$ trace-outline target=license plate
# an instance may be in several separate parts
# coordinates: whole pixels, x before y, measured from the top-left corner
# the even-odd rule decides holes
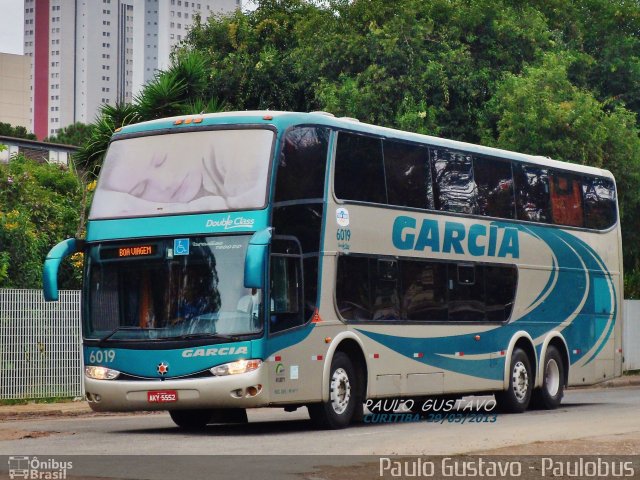
[[[148,391],[147,393],[148,403],[165,403],[176,402],[178,399],[177,391],[171,390],[165,391]]]

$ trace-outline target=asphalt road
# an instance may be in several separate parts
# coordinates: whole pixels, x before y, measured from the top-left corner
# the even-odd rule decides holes
[[[553,411],[531,411],[518,415],[498,414],[494,421],[476,422],[451,422],[447,419],[440,423],[423,421],[419,422],[384,424],[361,424],[342,431],[314,431],[304,408],[292,413],[271,409],[249,411],[249,423],[242,425],[212,425],[202,432],[184,432],[175,427],[168,414],[52,418],[6,421],[0,425],[0,455],[36,455],[42,457],[56,455],[267,455],[283,471],[297,471],[296,461],[283,460],[279,455],[310,455],[309,465],[357,462],[354,457],[337,457],[349,455],[452,455],[479,453],[518,454],[529,453],[542,454],[575,453],[587,455],[608,453],[640,455],[640,387],[571,390],[567,393],[560,409]],[[244,467],[264,468],[264,456],[262,460],[246,460]],[[152,478],[161,478],[166,468],[154,463],[147,468],[158,471]],[[564,445],[574,445],[570,451],[560,449]],[[120,471],[119,478],[133,478]],[[195,456],[191,466],[199,464]]]

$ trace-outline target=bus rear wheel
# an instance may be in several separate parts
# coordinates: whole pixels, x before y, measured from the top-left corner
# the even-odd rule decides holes
[[[547,349],[544,360],[542,385],[540,389],[536,389],[533,393],[532,402],[532,406],[535,408],[551,410],[556,408],[560,405],[564,392],[565,377],[564,364],[560,353],[555,346],[551,345]]]
[[[495,394],[497,404],[500,411],[510,413],[521,413],[526,410],[530,402],[532,393],[534,376],[529,358],[525,352],[519,348],[515,348],[512,354],[509,372],[509,384],[507,390],[499,392]]]
[[[339,351],[334,354],[331,365],[330,373],[329,400],[325,402],[307,405],[310,417],[313,423],[320,428],[327,429],[339,429],[347,427],[351,422],[354,416],[356,409],[356,403],[359,397],[357,390],[355,372],[353,364],[348,355]]]

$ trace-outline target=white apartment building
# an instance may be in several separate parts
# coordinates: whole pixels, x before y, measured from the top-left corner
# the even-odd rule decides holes
[[[134,61],[133,94],[137,95],[145,84],[152,79],[157,71],[166,69],[170,62],[170,54],[174,46],[184,39],[189,28],[193,22],[194,16],[200,15],[204,22],[210,15],[230,13],[242,7],[241,0],[133,0],[135,16],[134,23]]]
[[[212,14],[232,12],[242,5],[239,0],[25,0],[25,55],[33,57],[30,96],[32,108],[32,129],[39,139],[56,134],[62,128],[75,122],[90,123],[94,121],[101,105],[131,102],[145,83],[152,79],[157,71],[168,67],[171,49],[183,39],[196,14],[200,14],[203,19]]]

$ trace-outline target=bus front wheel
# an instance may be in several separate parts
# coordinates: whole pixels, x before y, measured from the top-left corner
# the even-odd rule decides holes
[[[330,372],[329,400],[326,402],[308,405],[308,409],[311,420],[320,428],[331,429],[338,429],[347,427],[352,421],[356,408],[356,403],[358,396],[355,381],[355,370],[353,364],[348,355],[343,352],[337,351],[333,357]]]
[[[527,408],[531,399],[534,377],[529,358],[525,352],[519,348],[515,348],[512,354],[509,373],[509,384],[507,390],[495,393],[497,405],[501,411],[511,413],[523,413]]]
[[[173,410],[169,411],[171,418],[178,427],[189,430],[202,429],[211,421],[213,411],[204,409],[197,409],[195,410]]]

